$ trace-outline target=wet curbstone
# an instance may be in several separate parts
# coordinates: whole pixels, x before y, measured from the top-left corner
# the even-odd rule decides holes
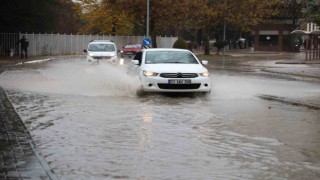
[[[292,105],[297,106],[305,107],[310,109],[319,110],[320,110],[320,105],[311,103],[308,103],[300,101],[293,100],[281,97],[274,96],[268,95],[259,95],[258,97],[265,100],[271,101],[275,101],[283,103]]]
[[[302,77],[311,78],[320,79],[320,68],[313,68],[309,67],[307,68],[265,68],[261,69],[261,71],[269,73],[274,73],[286,75],[298,76]]]

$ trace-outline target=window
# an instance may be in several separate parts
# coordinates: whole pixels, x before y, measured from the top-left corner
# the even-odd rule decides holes
[[[278,35],[260,35],[259,38],[259,45],[262,46],[271,46],[278,45]]]
[[[99,52],[100,51],[111,52],[115,51],[115,46],[112,44],[90,44],[88,50],[91,51],[95,51]]]
[[[198,62],[193,55],[189,52],[185,52],[169,51],[154,51],[150,52],[147,52],[146,57],[146,64],[152,64],[169,63],[173,63],[178,64],[176,63],[183,64],[198,64]]]

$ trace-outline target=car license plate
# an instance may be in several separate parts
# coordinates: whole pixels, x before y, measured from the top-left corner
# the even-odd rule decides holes
[[[191,84],[191,80],[189,79],[182,79],[184,80],[180,79],[176,79],[178,80],[168,80],[168,84]]]

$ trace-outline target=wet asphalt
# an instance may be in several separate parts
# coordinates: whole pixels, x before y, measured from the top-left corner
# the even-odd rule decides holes
[[[33,140],[24,124],[11,103],[2,87],[0,87],[0,168],[0,179],[12,179],[16,180],[25,179],[58,179],[54,173],[38,152]],[[284,54],[276,53],[272,54],[264,53],[238,52],[234,52],[231,57],[237,57],[244,60],[241,62],[244,72],[246,65],[250,66],[254,63],[261,72],[269,73],[291,75],[306,81],[319,81],[320,77],[320,61],[305,61],[300,55]],[[229,68],[232,72],[239,64],[239,62],[233,64],[234,60],[229,58],[220,58],[215,61],[215,65],[219,65],[219,68]],[[13,60],[8,59],[2,60],[0,59],[0,74],[7,69],[13,68],[22,61],[17,59]],[[297,102],[288,102],[291,103],[299,103],[303,106],[309,106],[314,109],[320,109],[320,102],[316,101],[311,103]],[[280,99],[276,97],[260,97],[263,98],[267,98],[270,100],[285,102],[287,100]],[[269,57],[265,59],[260,57]],[[256,59],[261,59],[257,61]],[[216,68],[216,66],[211,68]]]

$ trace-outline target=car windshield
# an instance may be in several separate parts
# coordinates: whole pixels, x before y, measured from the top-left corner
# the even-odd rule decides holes
[[[88,51],[94,51],[99,52],[97,51],[107,52],[111,52],[115,51],[115,48],[113,44],[90,44],[88,48]]]
[[[188,52],[180,51],[151,51],[146,53],[146,58],[145,63],[148,64],[155,64],[170,63],[189,64],[198,64],[198,62],[192,53]]]

